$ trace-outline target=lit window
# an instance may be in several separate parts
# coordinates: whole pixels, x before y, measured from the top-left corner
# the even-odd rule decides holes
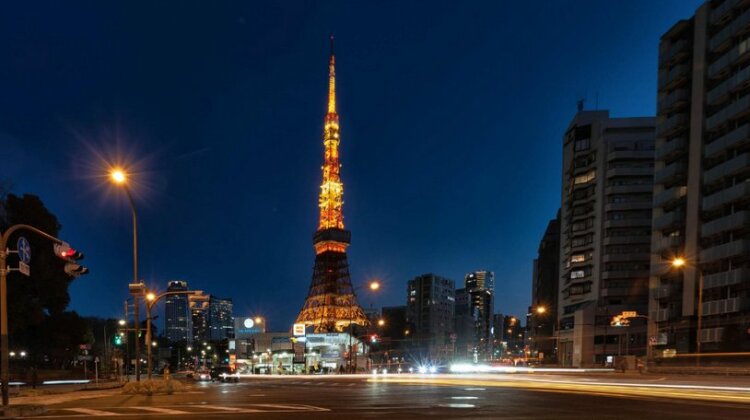
[[[571,262],[573,263],[584,262],[586,259],[585,254],[576,254],[571,256]]]
[[[570,278],[573,279],[581,278],[585,276],[586,274],[584,270],[575,270],[577,271],[572,271],[570,274]]]
[[[575,177],[574,180],[574,185],[578,185],[588,183],[594,180],[596,175],[596,170],[592,170],[586,173]]]

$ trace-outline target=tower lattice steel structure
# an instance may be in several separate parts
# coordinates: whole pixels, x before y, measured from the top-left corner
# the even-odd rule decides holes
[[[343,184],[340,179],[339,146],[340,141],[339,126],[339,117],[336,111],[336,100],[335,57],[333,47],[333,37],[331,37],[331,53],[329,63],[328,111],[325,117],[323,138],[324,148],[324,164],[322,168],[323,178],[319,200],[320,215],[319,226],[313,237],[313,241],[316,254],[313,276],[306,301],[295,322],[313,326],[316,332],[329,332],[342,331],[352,323],[364,326],[369,322],[357,300],[351,281],[346,250],[350,243],[351,233],[344,229],[343,216]]]

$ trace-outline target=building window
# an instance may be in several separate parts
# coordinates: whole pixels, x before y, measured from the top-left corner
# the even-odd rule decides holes
[[[576,279],[585,277],[587,275],[586,270],[575,270],[570,273],[570,278],[572,279]]]
[[[576,263],[583,262],[587,259],[586,258],[585,254],[575,254],[571,256],[571,263]]]
[[[579,151],[589,150],[590,148],[590,141],[589,137],[584,139],[580,139],[575,141],[574,146],[574,151],[578,152]]]
[[[592,170],[586,173],[575,177],[574,180],[574,185],[578,185],[588,183],[594,180],[595,179],[596,171]]]

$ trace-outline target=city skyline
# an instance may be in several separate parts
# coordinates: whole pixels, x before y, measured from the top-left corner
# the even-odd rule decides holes
[[[477,55],[471,43],[442,34],[440,51],[420,37],[419,28],[366,38],[349,23],[319,22],[291,36],[252,40],[248,12],[227,6],[210,17],[217,27],[232,21],[232,28],[211,38],[211,42],[229,41],[213,57],[214,63],[184,59],[189,43],[176,43],[171,70],[182,69],[186,74],[148,76],[114,69],[130,58],[158,61],[157,47],[145,48],[148,35],[136,41],[114,40],[123,56],[107,55],[102,44],[89,41],[82,49],[86,65],[54,71],[46,66],[66,58],[53,50],[50,38],[56,27],[23,42],[41,46],[41,56],[16,59],[3,83],[20,80],[19,86],[5,86],[10,98],[1,105],[2,143],[7,144],[13,164],[2,177],[13,182],[13,192],[38,194],[61,220],[64,236],[86,251],[92,274],[73,283],[71,307],[85,315],[118,316],[130,274],[128,210],[123,200],[96,180],[97,155],[140,162],[135,178],[142,236],[142,276],[149,285],[163,291],[168,280],[183,279],[198,288],[234,299],[237,314],[264,314],[277,330],[291,324],[309,285],[313,253],[308,245],[316,220],[314,203],[320,181],[316,168],[320,163],[320,111],[325,100],[327,34],[336,33],[341,76],[342,152],[346,162],[342,176],[347,188],[347,226],[357,233],[349,258],[355,286],[377,277],[384,284],[382,297],[358,296],[363,307],[404,304],[407,280],[428,272],[459,282],[468,271],[487,270],[496,272],[496,312],[523,316],[529,301],[532,263],[546,224],[558,209],[561,141],[564,128],[575,112],[575,100],[585,97],[588,109],[608,109],[616,116],[654,116],[658,37],[677,20],[690,16],[700,2],[666,2],[657,7],[644,2],[639,5],[592,6],[586,12],[605,23],[608,13],[646,20],[637,31],[627,32],[628,19],[619,19],[623,39],[587,40],[582,30],[561,40],[575,53],[564,64],[584,63],[591,73],[577,74],[548,58],[540,64],[517,50],[518,64]],[[459,26],[491,48],[512,40],[512,26],[495,33],[492,18],[512,12],[499,7],[475,6],[458,16]],[[184,8],[175,27],[183,35],[200,10]],[[51,96],[40,87],[25,91],[36,76],[54,76]],[[419,66],[408,55],[436,59],[447,61],[439,70]],[[614,56],[628,56],[625,68],[612,69],[598,63]],[[175,96],[187,102],[162,115],[158,105]],[[523,45],[542,56],[545,36],[539,35]],[[60,41],[70,54],[83,30]],[[204,89],[224,81],[225,94],[211,97]],[[412,5],[394,26],[405,25],[418,14]],[[89,81],[71,72],[111,71]],[[434,17],[440,26],[454,22],[445,9]],[[27,168],[44,161],[40,174],[60,174],[56,179],[31,173]],[[295,17],[293,8],[266,12],[270,16]],[[566,10],[552,28],[562,29],[571,17]],[[280,237],[264,250],[260,245],[275,231]],[[195,37],[190,39],[204,54],[212,51]],[[164,30],[160,22],[150,22],[144,31]],[[366,86],[374,81],[389,88],[379,92]],[[534,64],[541,68],[521,77],[521,70]],[[203,70],[210,70],[209,82],[199,82]],[[541,27],[557,17],[548,16],[535,23]],[[188,93],[183,89],[192,82],[199,88]],[[329,7],[310,7],[324,16]],[[188,72],[182,64],[204,65]],[[489,13],[485,19],[471,14],[483,10]],[[400,97],[407,85],[413,97]],[[29,111],[35,118],[14,118]],[[379,126],[386,115],[394,120]],[[51,147],[48,138],[62,139]],[[92,86],[107,93],[94,95]],[[468,29],[472,17],[480,23]],[[420,71],[432,76],[420,81]],[[525,204],[512,199],[523,194]],[[94,58],[109,57],[103,65]],[[524,82],[513,88],[516,77]],[[106,36],[106,28],[94,28]]]

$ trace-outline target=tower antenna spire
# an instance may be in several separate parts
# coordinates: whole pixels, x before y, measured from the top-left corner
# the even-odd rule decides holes
[[[330,48],[329,71],[329,87],[328,114],[336,114],[336,94],[335,90],[336,86],[335,71],[334,39],[334,35],[330,35]]]

